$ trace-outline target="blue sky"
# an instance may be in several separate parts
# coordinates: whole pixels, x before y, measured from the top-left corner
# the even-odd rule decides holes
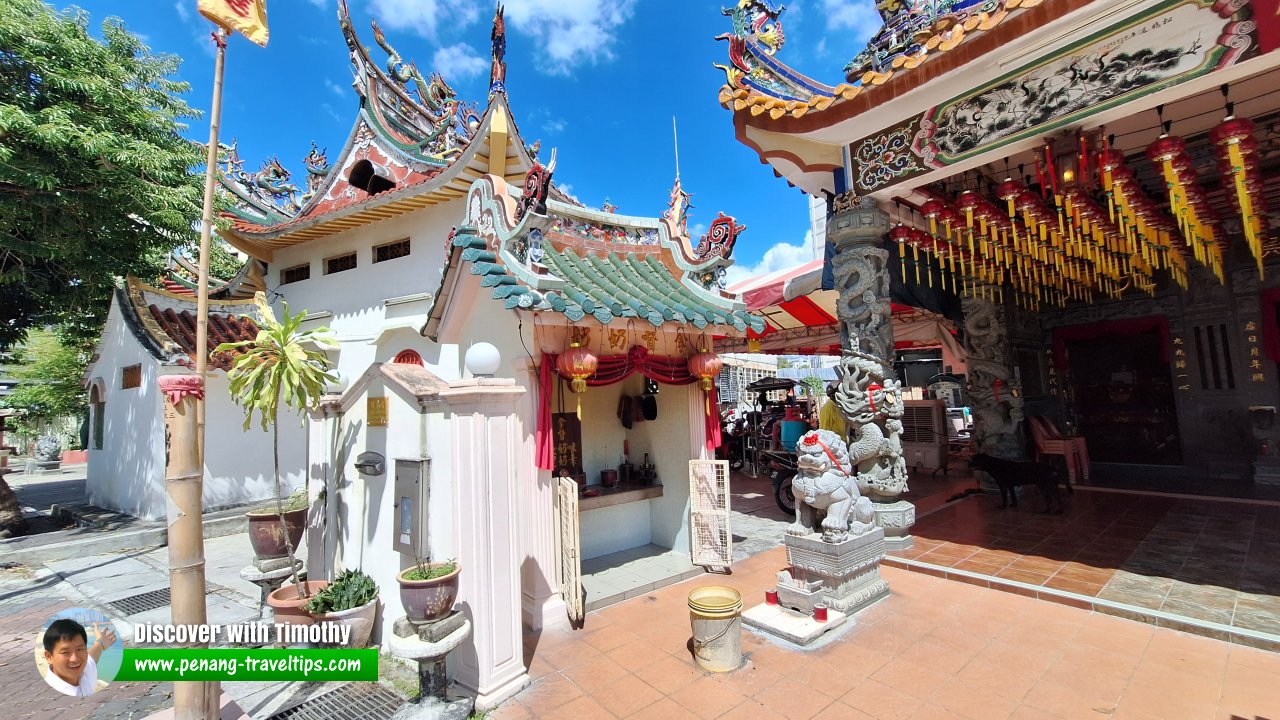
[[[678,118],[681,182],[694,196],[690,227],[702,230],[722,210],[748,226],[734,252],[740,268],[768,272],[809,259],[800,249],[809,226],[806,199],[734,139],[731,114],[716,102],[725,75],[711,64],[727,64],[727,43],[713,38],[731,29],[720,2],[669,0],[507,0],[507,96],[525,142],[541,139],[544,160],[553,146],[559,150],[555,181],[589,206],[598,207],[608,198],[624,214],[656,216],[665,208],[675,171],[671,117]],[[312,139],[337,158],[358,110],[347,51],[336,17],[336,0],[268,0],[270,43],[264,50],[237,36],[228,45],[221,139],[237,138],[248,167],[274,154],[299,177]],[[463,99],[483,106],[487,93],[490,27],[494,6],[491,0],[348,0],[354,24],[375,58],[386,57],[373,41],[369,20],[376,17],[392,45],[424,71],[439,70]],[[197,0],[83,0],[73,3],[56,0],[55,7],[79,6],[90,12],[94,27],[106,16],[119,16],[155,50],[182,56],[181,78],[193,86],[187,103],[204,111],[209,108],[212,83],[211,25],[196,13]],[[841,69],[880,25],[872,0],[803,0],[787,3],[782,19],[787,39],[779,57],[800,71],[833,85],[843,79]],[[187,132],[194,140],[207,141],[207,120],[201,118]]]

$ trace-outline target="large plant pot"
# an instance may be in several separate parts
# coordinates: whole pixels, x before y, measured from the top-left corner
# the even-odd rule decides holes
[[[400,591],[400,599],[409,620],[417,622],[427,622],[441,619],[451,611],[456,600],[461,567],[460,563],[455,563],[456,569],[448,575],[428,580],[409,580],[404,577],[417,566],[408,568],[397,575]],[[439,567],[434,562],[430,567]]]
[[[298,591],[298,585],[292,584],[284,586],[268,594],[267,603],[273,609],[275,623],[307,625],[313,624],[315,618],[302,608],[315,593],[329,584],[329,580],[313,580],[304,582],[308,592],[308,597],[300,597]]]
[[[316,614],[312,616],[316,624],[332,623],[340,627],[347,627],[351,628],[347,645],[341,647],[362,648],[368,646],[376,617],[378,606],[378,597],[365,605],[347,610],[321,614]]]
[[[281,526],[279,513],[268,511],[253,511],[246,513],[249,526],[249,538],[256,557],[260,560],[276,559],[287,557],[288,551],[285,541],[285,535]],[[284,515],[288,540],[296,551],[299,547],[305,528],[307,513],[307,507],[291,511],[286,511]]]

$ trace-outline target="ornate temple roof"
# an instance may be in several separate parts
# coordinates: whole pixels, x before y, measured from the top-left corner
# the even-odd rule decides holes
[[[448,263],[422,334],[435,339],[449,301],[465,269],[505,308],[560,315],[571,324],[591,318],[605,325],[615,321],[645,323],[654,327],[685,326],[734,334],[764,329],[764,320],[748,313],[742,300],[722,289],[725,268],[732,264],[731,253],[738,234],[746,228],[721,212],[695,247],[686,234],[689,197],[676,180],[668,211],[660,218],[622,216],[549,199],[554,159],[549,167],[534,165],[519,189],[484,177],[469,190],[467,220],[453,235]]]
[[[473,181],[490,172],[518,181],[532,164],[532,156],[519,139],[505,97],[505,41],[501,11],[495,16],[491,86],[487,107],[482,110],[460,100],[440,74],[422,75],[413,62],[404,60],[374,21],[373,38],[387,56],[384,67],[379,66],[354,29],[344,0],[338,3],[339,23],[349,48],[360,109],[349,138],[334,162],[329,161],[327,151],[314,144],[304,163],[307,169],[305,189],[292,182],[290,172],[275,158],[267,159],[257,172],[246,172],[234,142],[221,148],[218,171],[221,188],[233,206],[225,215],[232,225],[221,233],[232,245],[261,260],[270,261],[275,250],[464,196]]]
[[[217,300],[251,300],[255,293],[266,291],[265,268],[260,261],[249,257],[230,280],[209,277],[209,298]],[[170,258],[170,264],[160,282],[163,289],[173,294],[195,297],[198,284],[198,267],[192,260],[179,252],[174,252]]]
[[[141,345],[163,364],[194,367],[192,356],[195,350],[196,320],[196,302],[194,298],[149,286],[130,276],[123,288],[117,289],[117,300],[129,328]],[[258,312],[253,300],[245,300],[211,300],[208,318],[208,345],[211,349],[224,342],[234,342],[254,339],[259,329],[252,319]],[[210,353],[209,369],[227,369],[235,357],[234,353]]]
[[[1045,0],[879,0],[876,4],[884,23],[865,48],[843,68],[846,82],[830,87],[796,72],[775,57],[785,38],[779,17],[785,8],[768,0],[743,0],[722,12],[732,18],[733,31],[716,37],[729,41],[731,66],[719,66],[726,74],[726,83],[719,92],[720,104],[736,112],[746,110],[753,117],[766,114],[775,121],[786,116],[799,118],[851,100],[943,53],[949,52],[976,34],[993,29],[1018,11],[1038,6]]]

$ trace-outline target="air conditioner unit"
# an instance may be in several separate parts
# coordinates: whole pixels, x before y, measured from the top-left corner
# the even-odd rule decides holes
[[[905,400],[904,404],[903,429],[901,436],[904,455],[909,468],[927,467],[932,469],[945,468],[947,464],[948,430],[945,418],[946,414],[946,404],[940,400]]]

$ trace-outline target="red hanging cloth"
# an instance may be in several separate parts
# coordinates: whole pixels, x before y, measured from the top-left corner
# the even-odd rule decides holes
[[[539,372],[538,404],[535,440],[535,466],[540,469],[554,470],[554,459],[553,436],[551,416],[551,398],[553,390],[553,373],[556,363],[556,356],[543,352]]]

